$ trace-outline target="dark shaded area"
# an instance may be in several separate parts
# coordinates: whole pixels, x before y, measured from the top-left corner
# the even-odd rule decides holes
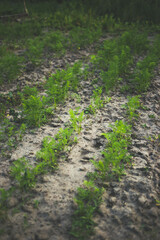
[[[155,23],[160,23],[160,16],[159,12],[160,8],[160,1],[158,0],[116,0],[78,0],[80,1],[74,0],[26,0],[26,5],[30,13],[32,13],[32,6],[34,9],[36,4],[38,8],[39,3],[46,5],[42,11],[46,12],[47,8],[52,13],[57,10],[58,5],[64,5],[61,10],[65,9],[66,4],[72,8],[73,5],[79,7],[81,6],[86,12],[91,11],[97,15],[102,16],[106,14],[112,14],[116,19],[120,18],[120,20],[126,22],[138,21],[140,22],[145,21]],[[1,7],[0,13],[1,17],[4,14],[19,13],[20,11],[24,11],[24,4],[23,0],[16,0],[14,1],[9,0],[5,1],[1,1],[0,5]],[[51,7],[51,2],[53,4]],[[3,4],[3,9],[2,7]]]
[[[160,7],[160,1],[158,0],[129,0],[131,1],[123,0],[113,0],[115,1],[109,0],[88,0],[83,2],[88,5],[87,6],[88,8],[92,8],[96,9],[97,14],[101,15],[108,14],[113,14],[115,18],[119,18],[123,21],[150,21],[155,23],[159,23],[160,19],[159,11]]]

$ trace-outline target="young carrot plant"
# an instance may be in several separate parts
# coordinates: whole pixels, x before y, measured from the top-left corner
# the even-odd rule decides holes
[[[1,48],[0,46],[0,79],[0,83],[1,85],[5,83],[5,82],[9,83],[13,82],[20,73],[21,69],[22,69],[22,65],[23,59],[22,57],[18,56],[5,48],[3,45]],[[2,51],[1,49],[3,49],[3,53]]]
[[[81,66],[82,66],[81,62],[77,62],[71,67],[69,67],[65,70],[59,71],[59,70],[48,79],[46,83],[46,87],[48,95],[49,95],[50,101],[53,101],[55,106],[59,103],[65,100],[65,99],[68,95],[68,91],[71,90],[76,91],[79,84],[79,82],[83,73],[81,70]]]
[[[132,120],[137,118],[138,116],[137,109],[139,109],[141,105],[140,100],[140,96],[138,95],[139,96],[129,97],[128,96],[128,101],[126,105],[125,106],[126,110],[127,108],[127,114],[129,118],[130,121],[132,121]]]
[[[146,33],[142,33],[137,30],[138,29],[132,29],[134,30],[126,31],[125,31],[119,39],[118,42],[119,45],[123,45],[126,46],[126,45],[130,47],[133,54],[138,54],[146,52],[149,48],[149,42],[147,38],[147,34]]]
[[[73,111],[72,109],[69,110],[70,118],[71,125],[76,132],[80,133],[81,131],[81,124],[84,118],[84,113],[83,111],[78,115],[77,111]]]
[[[8,218],[7,214],[8,208],[8,201],[14,190],[14,187],[12,187],[7,190],[3,189],[5,188],[0,188],[0,223],[4,223]],[[1,232],[4,232],[2,231],[1,230],[3,229],[0,229],[0,233],[1,236]]]
[[[159,53],[160,47],[160,43],[159,39],[160,39],[159,35],[158,35],[155,40],[152,47],[150,48],[147,56],[142,60],[137,62],[136,68],[134,70],[132,78],[132,83],[135,90],[140,93],[143,92],[145,92],[149,87],[151,82],[151,78],[154,76],[154,70],[159,61],[160,54]]]
[[[31,95],[28,99],[24,99],[22,102],[23,109],[22,110],[22,117],[23,117],[25,122],[26,122],[28,126],[33,127],[38,127],[47,121],[47,116],[50,114],[52,114],[52,109],[50,108],[46,108],[46,101],[47,101],[46,97],[43,96],[42,98],[37,96],[33,96]]]
[[[57,166],[57,160],[56,155],[57,151],[55,147],[56,143],[56,140],[54,138],[48,137],[46,137],[43,139],[42,148],[40,151],[38,151],[36,155],[37,159],[39,159],[42,163],[43,161],[43,167],[51,170],[55,170]],[[37,169],[40,170],[40,168]],[[38,165],[39,167],[39,164]]]
[[[102,98],[102,88],[98,88],[94,90],[93,93],[91,101],[91,104],[85,109],[85,113],[95,114],[97,109],[99,109],[103,108],[104,100]]]
[[[43,141],[42,148],[41,150],[37,152],[36,157],[44,164],[43,169],[54,170],[57,168],[58,164],[58,158],[63,155],[64,152],[68,151],[68,149],[67,147],[71,145],[78,140],[76,138],[74,135],[73,130],[72,128],[66,128],[64,129],[60,129],[58,133],[56,134],[54,138],[50,137],[45,137]],[[38,170],[39,171],[40,171],[40,167],[39,163],[36,167]]]
[[[22,191],[27,190],[35,186],[36,181],[36,177],[34,173],[34,168],[33,166],[29,164],[29,160],[28,160],[24,157],[19,159],[15,161],[14,162],[10,169],[11,171],[11,176],[15,179],[18,184],[19,187]]]
[[[99,161],[91,160],[98,172],[100,178],[102,179],[109,178],[113,176],[117,176],[119,180],[122,174],[124,174],[124,165],[127,161],[129,164],[131,157],[128,152],[127,148],[130,142],[131,126],[126,124],[122,121],[116,121],[114,125],[110,125],[112,129],[112,132],[102,134],[108,141],[106,148],[102,153],[104,157],[104,158]]]
[[[72,223],[71,235],[77,238],[77,239],[84,240],[89,238],[89,236],[93,234],[93,232],[95,224],[93,220],[93,216],[95,212],[98,208],[101,202],[102,202],[102,198],[103,188],[99,188],[91,181],[84,181],[84,187],[80,188],[77,189],[77,195],[75,199],[74,200],[76,205],[76,209],[73,216]]]
[[[102,88],[98,88],[93,91],[93,96],[92,96],[94,103],[94,104],[97,110],[98,109],[99,109],[103,107],[102,92]]]

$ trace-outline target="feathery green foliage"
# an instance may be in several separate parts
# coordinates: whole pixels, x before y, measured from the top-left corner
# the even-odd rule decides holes
[[[151,83],[151,79],[154,75],[154,70],[157,65],[159,61],[160,53],[159,54],[160,46],[160,35],[158,35],[155,39],[155,40],[152,47],[150,49],[147,56],[142,60],[138,61],[134,70],[132,77],[132,83],[135,90],[140,93],[143,92],[145,92],[149,87]]]
[[[127,124],[122,121],[116,121],[114,125],[111,125],[112,131],[113,132],[104,133],[102,134],[108,141],[106,148],[102,153],[104,157],[103,159],[99,161],[91,160],[98,172],[97,171],[98,177],[99,177],[103,179],[109,178],[115,176],[119,178],[124,174],[124,165],[125,163],[130,161],[131,157],[128,152],[127,148],[130,142],[131,128],[131,126]]]
[[[102,201],[102,198],[103,188],[99,188],[91,181],[84,181],[84,187],[80,188],[77,189],[77,194],[75,199],[74,200],[77,206],[76,210],[74,213],[73,218],[73,222],[71,232],[72,235],[78,239],[83,240],[88,239],[91,234],[93,234],[95,224],[92,219],[93,219],[94,212],[98,209],[99,206]]]
[[[79,133],[81,132],[81,124],[84,118],[84,114],[83,110],[80,114],[76,111],[73,111],[71,108],[69,111],[70,117],[70,119],[71,125],[76,132]]]
[[[130,121],[132,121],[138,117],[139,116],[137,112],[137,109],[139,109],[141,105],[140,101],[140,97],[138,94],[137,96],[129,97],[128,96],[128,101],[125,107],[127,110],[127,114]]]
[[[46,98],[43,96],[42,98],[37,96],[33,96],[31,95],[28,99],[24,99],[22,103],[23,107],[23,111],[22,111],[24,119],[28,126],[34,127],[38,127],[43,124],[43,123],[47,121],[47,116],[48,112],[46,106]]]
[[[43,172],[44,170],[44,169],[53,170],[54,170],[57,168],[58,162],[58,158],[63,155],[63,152],[67,151],[67,147],[71,145],[78,140],[76,138],[74,135],[73,130],[72,128],[66,128],[64,129],[60,129],[58,133],[56,134],[54,138],[50,137],[45,137],[43,141],[42,149],[41,150],[37,152],[36,156],[41,162],[40,164],[44,163],[43,164]],[[38,168],[39,168],[39,164],[35,167]]]
[[[46,87],[50,100],[54,102],[55,106],[59,103],[63,101],[64,101],[68,94],[68,91],[71,90],[76,91],[80,81],[83,73],[81,69],[82,64],[81,62],[77,62],[71,67],[69,67],[65,70],[58,71],[50,77],[49,78],[46,83]]]
[[[1,46],[0,49],[0,84],[2,84],[6,82],[7,81],[9,83],[13,81],[19,75],[20,71],[22,68],[22,62],[23,58],[19,57],[13,53],[9,50],[4,47],[6,46]]]
[[[18,184],[19,188],[22,190],[26,190],[31,188],[35,185],[36,179],[36,177],[34,173],[34,168],[30,165],[28,160],[24,157],[21,158],[15,161],[14,162],[10,169],[11,169],[11,176],[15,179]]]

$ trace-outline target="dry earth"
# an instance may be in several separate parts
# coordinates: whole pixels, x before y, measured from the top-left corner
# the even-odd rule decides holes
[[[98,111],[96,115],[92,116],[87,115],[82,125],[82,131],[78,137],[78,143],[74,145],[68,154],[66,160],[59,159],[59,168],[53,173],[48,173],[41,177],[33,190],[29,193],[23,193],[21,196],[17,191],[9,201],[8,219],[0,226],[6,233],[0,237],[1,240],[71,240],[69,233],[74,206],[73,198],[75,197],[77,187],[82,186],[88,172],[93,171],[94,167],[90,161],[91,157],[101,158],[101,152],[105,146],[105,140],[100,134],[110,130],[109,125],[117,120],[126,120],[126,115],[123,106],[127,101],[127,97],[118,90],[111,93],[111,101],[105,104],[104,108]],[[99,212],[95,214],[94,219],[97,225],[95,229],[95,233],[90,239],[95,240],[160,240],[160,207],[156,205],[156,200],[160,200],[160,172],[159,143],[157,137],[160,132],[159,114],[160,86],[160,67],[148,92],[142,95],[141,100],[146,109],[139,110],[140,117],[133,125],[132,144],[129,150],[132,154],[133,158],[133,165],[126,168],[126,174],[119,183],[118,181],[105,182],[104,186],[105,190]],[[32,162],[36,161],[35,154],[41,148],[42,140],[45,136],[54,136],[57,132],[59,128],[64,127],[69,118],[69,109],[79,107],[84,111],[89,104],[93,89],[92,81],[82,82],[78,94],[82,97],[79,103],[70,96],[63,106],[58,107],[50,123],[45,125],[38,129],[33,133],[27,133],[24,137],[22,141],[7,159],[0,159],[0,187],[8,189],[13,183],[9,176],[9,167],[13,161],[23,156],[27,157]],[[80,51],[79,54],[66,55],[64,59],[51,61],[39,69],[26,73],[19,79],[22,85],[29,84],[37,83],[44,81],[44,77],[51,73],[55,72],[56,68],[63,68],[67,62],[71,64],[75,61],[89,55],[87,51]],[[36,201],[39,203],[37,208],[34,207]],[[14,85],[12,89],[14,92]]]

